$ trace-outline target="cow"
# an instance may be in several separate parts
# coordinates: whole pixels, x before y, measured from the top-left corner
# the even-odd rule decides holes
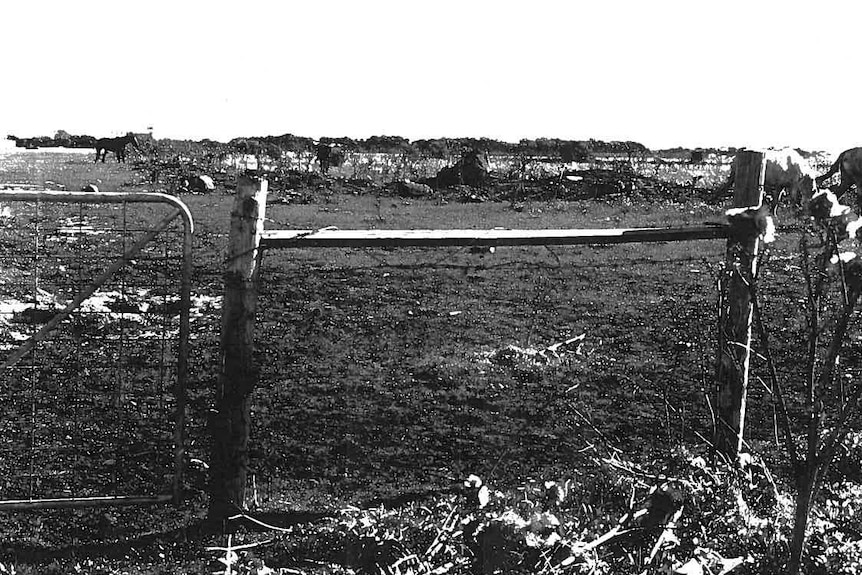
[[[792,148],[782,148],[764,150],[764,157],[766,164],[764,178],[764,191],[772,195],[776,205],[783,195],[787,194],[792,205],[799,207],[805,206],[817,190],[817,184],[815,180],[815,173],[807,161],[799,152]],[[719,197],[727,192],[734,184],[736,167],[734,161],[728,180],[716,190],[714,198]]]
[[[827,172],[816,178],[817,185],[820,186],[834,174],[840,171],[840,181],[837,187],[831,188],[834,194],[840,199],[852,186],[856,185],[857,205],[862,213],[862,147],[857,147],[843,151],[832,165]]]
[[[316,154],[321,172],[325,177],[331,167],[338,167],[342,165],[345,159],[343,149],[335,143],[328,143],[321,142],[316,145]]]
[[[105,138],[97,139],[94,146],[96,151],[96,157],[94,163],[99,161],[101,153],[101,159],[104,164],[108,151],[113,151],[118,162],[125,163],[126,157],[125,149],[128,144],[132,144],[136,148],[141,148],[134,133],[128,132],[125,136],[112,138]]]

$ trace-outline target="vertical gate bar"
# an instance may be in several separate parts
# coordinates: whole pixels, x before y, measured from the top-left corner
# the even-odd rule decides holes
[[[192,253],[193,249],[193,230],[189,221],[183,219],[183,262],[181,276],[180,296],[181,300],[176,386],[175,395],[176,406],[175,421],[175,469],[173,485],[173,504],[180,505],[182,497],[182,480],[184,468],[185,442],[185,421],[187,382],[190,324],[191,290],[191,277],[193,269]]]
[[[28,475],[28,492],[31,498],[34,492],[35,470],[34,460],[36,455],[36,436],[35,432],[36,422],[36,411],[35,398],[38,373],[37,351],[35,347],[31,352],[29,369],[30,375],[30,419]],[[41,205],[38,199],[35,206],[34,233],[33,274],[33,296],[34,307],[38,309],[39,277],[39,261]]]
[[[124,312],[120,312],[119,337],[117,341],[117,360],[115,364],[117,371],[114,402],[116,406],[122,405],[126,402],[127,384],[125,378],[126,370],[123,366],[125,350],[125,338],[126,330]],[[120,258],[126,251],[126,240],[129,232],[128,228],[126,208],[127,203],[121,203],[122,219],[120,232],[121,240],[121,249]],[[122,305],[125,305],[126,299],[125,281],[121,276],[119,288]]]
[[[76,348],[76,377],[74,377],[75,417],[74,427],[75,433],[74,463],[76,467],[81,464],[84,444],[84,430],[81,415],[83,408],[83,403],[81,396],[84,392],[82,385],[81,370],[84,366],[82,358],[85,357],[83,330],[74,332]],[[69,258],[70,265],[74,266],[76,272],[72,280],[72,289],[76,292],[80,290],[84,284],[84,266],[81,260],[80,250],[75,250],[75,259]],[[83,204],[79,203],[81,210],[83,210]]]
[[[83,391],[81,382],[80,371],[74,379],[74,394],[76,407],[73,411],[75,418],[74,425],[76,443],[74,453],[74,466],[79,465],[82,460],[81,453],[84,445],[83,440],[84,431],[80,413],[82,407],[80,398]],[[75,249],[73,255],[67,254],[69,264],[75,271],[70,280],[70,285],[66,288],[72,293],[78,292],[84,284],[84,263],[81,249]],[[81,359],[84,355],[82,348],[83,344],[82,331],[76,333],[77,360],[80,367]],[[78,221],[83,222],[84,204],[77,203]]]
[[[168,334],[170,327],[170,315],[171,307],[169,302],[169,298],[166,279],[163,274],[158,285],[159,290],[161,294],[161,305],[162,313],[160,314],[161,330],[161,336],[158,343],[160,348],[158,371],[158,384],[159,394],[158,405],[160,409],[164,409],[164,404],[161,392],[164,390],[167,370],[166,351],[169,347],[168,338]],[[164,250],[158,257],[166,261],[167,257],[167,250]]]

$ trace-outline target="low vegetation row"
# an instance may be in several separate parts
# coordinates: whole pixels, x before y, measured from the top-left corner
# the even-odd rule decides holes
[[[205,148],[248,153],[254,153],[276,148],[284,152],[302,152],[313,151],[318,144],[337,145],[347,151],[363,153],[403,154],[439,158],[449,158],[465,149],[475,149],[493,155],[517,155],[556,159],[560,159],[564,162],[585,161],[598,156],[616,155],[626,157],[639,157],[652,156],[700,161],[711,155],[733,155],[737,149],[700,148],[692,149],[680,147],[662,150],[651,150],[642,144],[634,141],[570,140],[554,138],[523,139],[516,143],[484,138],[442,138],[410,140],[399,136],[374,136],[364,139],[357,139],[346,137],[322,137],[319,141],[312,138],[289,134],[277,135],[240,137],[224,143],[206,139],[198,141],[182,140],[161,140],[174,146],[201,146]],[[15,141],[16,146],[26,148],[61,147],[74,148],[92,148],[97,138],[90,135],[72,135],[62,129],[53,136],[20,137],[8,134],[7,139]],[[140,140],[152,139],[150,134],[138,134]]]

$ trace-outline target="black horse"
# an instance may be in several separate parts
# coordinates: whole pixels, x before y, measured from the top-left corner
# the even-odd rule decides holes
[[[101,154],[101,159],[104,164],[108,151],[114,151],[117,161],[125,163],[126,157],[125,149],[128,144],[132,144],[134,147],[139,148],[139,144],[134,133],[130,132],[124,136],[112,138],[105,138],[97,139],[95,143],[96,155],[95,162],[98,162]]]

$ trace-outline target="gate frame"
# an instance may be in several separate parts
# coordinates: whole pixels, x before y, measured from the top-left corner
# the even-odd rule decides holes
[[[0,367],[0,371],[12,367],[88,298],[116,272],[123,267],[147,244],[168,227],[175,219],[180,218],[183,224],[183,261],[180,286],[180,322],[178,338],[176,381],[174,392],[176,402],[174,418],[174,473],[170,495],[145,496],[139,495],[0,500],[0,512],[25,509],[113,506],[162,503],[171,502],[179,506],[182,498],[183,461],[185,454],[185,421],[190,323],[192,256],[194,224],[190,210],[181,200],[168,194],[152,192],[79,192],[13,189],[0,191],[0,202],[25,201],[29,202],[107,204],[140,203],[164,203],[176,209],[163,218],[106,268],[61,311],[25,342]]]
[[[253,361],[255,319],[261,258],[265,248],[350,247],[571,245],[685,241],[711,239],[727,239],[729,259],[736,241],[729,224],[656,228],[518,230],[510,229],[472,230],[341,230],[326,228],[315,230],[264,230],[268,181],[251,171],[238,177],[236,198],[231,214],[230,235],[226,258],[220,360],[221,367],[216,392],[210,473],[210,520],[223,520],[236,511],[244,509],[246,482],[249,464],[250,394],[257,387],[259,373]],[[716,374],[719,389],[732,399],[719,424],[726,437],[741,438],[743,431],[745,396],[748,378],[748,354],[751,348],[751,308],[748,286],[741,282],[732,283],[728,297],[732,310],[727,317],[719,317],[720,332],[729,324],[741,337],[724,343],[732,347],[741,345],[746,358],[740,370],[728,374],[723,371]],[[733,201],[734,208],[759,208],[763,202],[763,179],[764,159],[763,153],[744,151],[743,155],[760,178],[737,178]],[[721,449],[733,449],[740,444],[727,440]],[[717,362],[727,354],[723,349]]]

